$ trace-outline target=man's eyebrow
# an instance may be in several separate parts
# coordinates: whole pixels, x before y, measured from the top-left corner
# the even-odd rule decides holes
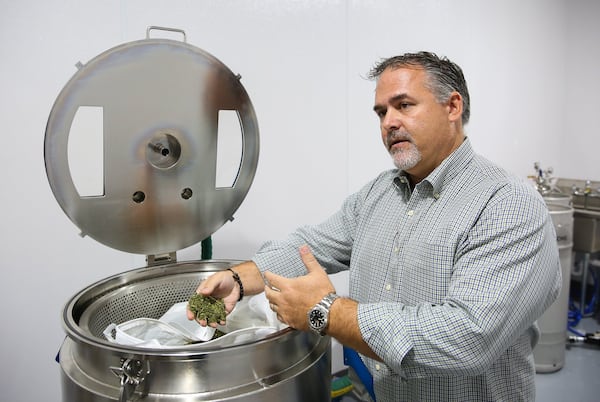
[[[405,93],[401,93],[391,97],[388,101],[388,103],[395,103],[410,97]],[[384,106],[380,104],[375,104],[372,109],[376,112],[386,108]]]

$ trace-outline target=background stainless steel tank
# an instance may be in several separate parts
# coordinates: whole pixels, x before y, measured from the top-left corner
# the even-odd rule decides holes
[[[543,195],[543,197],[547,204],[552,204],[563,205],[568,207],[572,207],[572,196],[568,194],[556,192],[550,192],[550,193]]]
[[[212,273],[230,267],[236,261],[224,260],[176,262],[176,251],[200,242],[232,218],[247,193],[255,175],[259,147],[257,119],[248,95],[237,76],[212,55],[186,43],[184,31],[150,26],[144,40],[126,43],[106,51],[79,68],[57,97],[48,120],[45,139],[45,160],[48,179],[54,195],[67,216],[87,235],[106,245],[127,252],[148,255],[149,265],[104,279],[81,290],[65,305],[62,318],[67,335],[59,354],[64,402],[111,401],[329,401],[331,381],[330,338],[286,328],[261,339],[227,347],[205,348],[193,345],[161,349],[117,345],[104,339],[102,332],[107,325],[141,317],[158,318],[172,305],[188,299],[200,281]],[[87,107],[100,108],[102,131],[101,148],[102,182],[98,193],[83,195],[75,184],[69,160],[69,137],[78,112]],[[238,125],[239,161],[231,185],[217,185],[217,145],[221,136],[220,115],[223,111],[233,112]],[[180,32],[184,41],[149,38],[152,29]]]
[[[555,227],[562,275],[563,280],[561,290],[557,299],[546,311],[538,321],[541,332],[540,339],[533,352],[536,372],[553,372],[561,369],[564,365],[567,334],[569,289],[572,263],[573,231],[573,209],[570,205],[570,197],[564,197],[560,195],[561,204],[555,204],[547,202],[557,199],[553,198],[546,199],[548,208]]]

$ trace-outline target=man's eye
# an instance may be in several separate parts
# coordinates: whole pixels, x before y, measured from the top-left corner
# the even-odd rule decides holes
[[[399,105],[401,109],[405,109],[411,106],[409,103],[405,102],[404,102]]]

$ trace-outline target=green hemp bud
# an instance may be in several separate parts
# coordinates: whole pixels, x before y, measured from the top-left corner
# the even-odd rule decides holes
[[[199,294],[194,294],[189,300],[189,308],[195,315],[196,319],[201,320],[205,320],[209,323],[219,323],[226,320],[226,314],[225,305],[222,299],[218,299],[211,296],[206,296]]]

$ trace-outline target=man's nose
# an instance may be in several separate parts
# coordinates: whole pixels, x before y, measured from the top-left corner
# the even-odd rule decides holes
[[[399,115],[396,111],[391,108],[389,108],[386,112],[385,116],[383,117],[382,124],[383,129],[388,132],[396,130],[400,128],[401,123]]]

